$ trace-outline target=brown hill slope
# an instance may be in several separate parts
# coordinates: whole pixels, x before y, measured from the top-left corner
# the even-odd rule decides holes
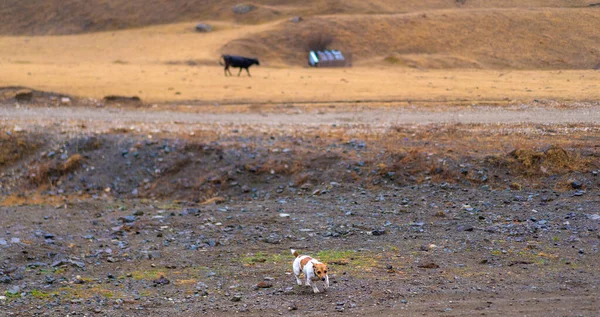
[[[0,15],[2,19],[0,26],[0,34],[9,35],[31,35],[68,34],[120,29],[143,26],[204,19],[234,21],[244,23],[257,23],[275,20],[294,15],[310,16],[324,14],[364,14],[401,13],[430,10],[461,8],[518,8],[545,7],[585,7],[600,0],[505,0],[501,1],[489,0],[378,0],[370,1],[348,0],[259,0],[252,1],[228,0],[213,1],[209,0],[82,0],[0,0]],[[235,5],[241,3],[253,5],[255,9],[245,14],[235,14],[232,9]]]
[[[276,29],[232,41],[222,47],[222,52],[240,52],[287,64],[306,65],[306,42],[315,34],[329,33],[336,39],[331,48],[339,48],[353,53],[355,62],[374,62],[428,68],[506,68],[529,69],[560,69],[564,68],[589,69],[596,67],[600,61],[600,32],[600,9],[570,9],[547,8],[543,9],[484,9],[440,10],[422,13],[383,15],[344,15],[311,17],[300,23],[283,22]]]

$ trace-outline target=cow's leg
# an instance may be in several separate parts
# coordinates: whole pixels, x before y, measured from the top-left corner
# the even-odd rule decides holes
[[[241,66],[238,74],[238,78],[239,77],[243,69]]]
[[[224,68],[224,73],[226,77],[228,72],[231,74],[230,69],[229,71],[229,66],[227,63]]]
[[[250,78],[251,76],[249,72],[249,68],[246,68],[247,73]]]

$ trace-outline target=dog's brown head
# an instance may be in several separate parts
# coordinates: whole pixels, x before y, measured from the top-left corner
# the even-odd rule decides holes
[[[327,273],[328,269],[326,264],[322,263],[318,263],[313,265],[315,266],[313,267],[315,275],[320,279],[324,281],[327,275]]]

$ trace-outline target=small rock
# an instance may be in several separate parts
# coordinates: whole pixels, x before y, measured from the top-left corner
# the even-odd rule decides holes
[[[288,213],[280,213],[279,217],[280,216],[282,218],[289,218],[290,216],[290,214]]]
[[[60,100],[60,104],[63,105],[71,105],[71,99],[68,97],[62,97]]]
[[[32,263],[28,263],[27,266],[29,268],[35,268],[45,266],[49,265],[48,264],[43,262],[30,262]]]
[[[5,292],[9,295],[16,295],[20,293],[21,292],[21,288],[18,286],[16,285],[11,287]]]
[[[200,23],[196,25],[195,28],[196,31],[204,33],[212,31],[212,26],[208,24],[204,23]]]
[[[53,276],[49,275],[46,275],[45,280],[46,283],[49,284],[53,284],[56,280]]]
[[[381,229],[374,229],[376,230],[372,230],[371,233],[374,236],[380,236],[384,234],[385,234],[385,230]]]
[[[77,261],[70,259],[66,259],[62,258],[62,259],[55,260],[51,265],[52,267],[56,267],[68,264],[71,264],[79,268],[83,268],[85,267],[85,263],[83,262]]]
[[[293,23],[298,23],[302,21],[303,20],[302,17],[298,16],[296,16],[289,19],[289,21]]]
[[[237,302],[241,301],[242,297],[241,295],[238,294],[234,295],[231,299],[231,301],[236,302]]]
[[[137,219],[137,217],[132,215],[128,216],[123,216],[118,219],[124,223],[131,223],[136,221]]]
[[[80,275],[77,275],[73,281],[74,284],[84,284],[85,282]]]
[[[297,310],[298,308],[296,304],[297,303],[292,303],[288,306],[288,310],[291,311]]]
[[[474,227],[470,225],[463,225],[465,226],[460,226],[456,229],[459,231],[465,231],[470,232],[474,230]]]
[[[278,244],[280,243],[282,239],[281,236],[276,233],[271,233],[264,241],[271,244]]]
[[[4,246],[9,244],[8,243],[5,239],[0,239],[0,246]]]
[[[196,208],[187,208],[182,211],[182,215],[188,215],[188,214],[192,215],[196,215],[200,213],[201,212],[200,209]]]
[[[435,269],[439,268],[439,265],[436,264],[432,262],[429,263],[418,265],[419,268],[431,269]]]
[[[234,6],[233,11],[234,13],[239,14],[245,14],[251,11],[256,9],[256,6],[255,6],[251,4],[238,4]]]
[[[270,282],[264,281],[259,282],[256,286],[256,288],[269,288],[273,286],[274,285]]]
[[[583,185],[581,181],[576,180],[572,180],[570,183],[571,187],[574,189],[581,189]]]
[[[85,263],[80,261],[70,260],[69,259],[69,263],[79,268],[83,268],[85,267]]]
[[[0,283],[5,284],[9,284],[13,281],[12,280],[9,276],[3,275],[4,276],[0,276]]]
[[[593,220],[600,220],[600,214],[588,214],[590,215],[586,215],[588,219]]]
[[[160,285],[165,285],[170,283],[170,281],[163,276],[161,275],[158,279],[154,280],[153,281],[153,282],[155,286]]]
[[[250,190],[249,186],[245,185],[244,184],[241,188],[242,192],[246,193],[250,192]]]

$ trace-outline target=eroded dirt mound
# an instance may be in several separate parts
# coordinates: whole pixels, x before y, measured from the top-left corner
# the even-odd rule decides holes
[[[38,192],[42,190],[44,195],[71,195],[160,198],[198,202],[217,201],[223,198],[241,201],[274,197],[285,191],[319,195],[343,183],[365,188],[377,188],[383,186],[403,186],[426,183],[445,184],[459,183],[468,186],[486,186],[490,188],[506,188],[517,182],[525,184],[535,181],[539,186],[553,188],[564,179],[575,173],[581,179],[580,175],[600,168],[594,153],[581,154],[580,150],[553,145],[544,150],[523,148],[491,156],[485,151],[477,155],[459,145],[440,146],[421,139],[392,141],[388,139],[367,141],[359,139],[324,138],[317,135],[308,135],[301,137],[256,135],[248,136],[233,136],[214,141],[175,135],[159,139],[149,139],[143,135],[130,134],[128,130],[119,130],[114,134],[78,137],[57,143],[55,147],[46,150],[27,162],[28,168],[3,188],[6,195],[20,193],[24,190]]]
[[[27,104],[32,103],[41,103],[52,104],[56,105],[60,104],[62,98],[66,98],[64,102],[66,103],[67,99],[70,106],[73,97],[53,92],[42,91],[26,87],[18,86],[8,86],[4,87],[0,87],[0,101],[14,102]]]

